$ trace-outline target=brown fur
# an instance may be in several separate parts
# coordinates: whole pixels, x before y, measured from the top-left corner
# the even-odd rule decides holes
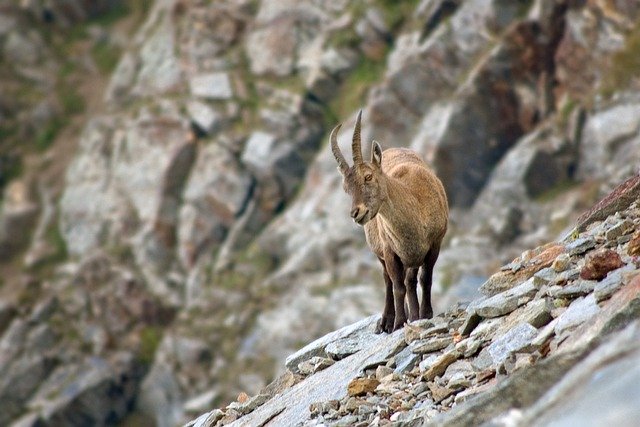
[[[438,257],[441,242],[446,232],[448,217],[448,203],[442,183],[415,152],[402,148],[391,148],[382,152],[377,142],[373,141],[371,162],[363,162],[360,152],[360,115],[359,113],[353,138],[354,164],[350,168],[337,147],[337,126],[331,134],[332,149],[343,177],[343,188],[352,198],[351,217],[359,224],[364,226],[367,243],[383,265],[383,272],[386,288],[386,303],[377,332],[391,332],[402,327],[407,319],[405,308],[405,296],[409,311],[408,317],[410,321],[433,316],[430,296],[433,268]],[[419,267],[422,292],[422,303],[418,303],[416,287]]]

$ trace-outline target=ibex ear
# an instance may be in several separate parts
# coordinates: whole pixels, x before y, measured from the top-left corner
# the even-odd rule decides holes
[[[371,158],[371,162],[376,165],[381,167],[382,155],[382,150],[380,145],[376,140],[372,141]]]

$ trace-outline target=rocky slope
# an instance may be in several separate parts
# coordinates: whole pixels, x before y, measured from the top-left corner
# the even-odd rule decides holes
[[[77,2],[0,1],[1,94],[0,217],[0,371],[7,373],[0,387],[0,424],[81,425],[86,422],[177,425],[208,409],[234,400],[240,392],[254,394],[284,371],[284,358],[309,341],[378,312],[382,306],[381,275],[376,261],[365,246],[362,231],[350,222],[334,159],[327,148],[327,131],[339,121],[349,128],[358,109],[364,109],[363,139],[375,138],[385,146],[409,146],[422,154],[442,178],[452,207],[451,225],[435,274],[436,311],[455,315],[454,303],[478,297],[478,288],[498,267],[527,249],[567,236],[577,216],[618,183],[635,174],[640,163],[639,6],[632,2],[524,0],[430,0],[399,2],[380,0],[230,1],[182,0]],[[349,137],[344,134],[339,141],[347,153]],[[24,384],[16,394],[12,384]]]
[[[638,389],[640,348],[640,175],[636,175],[584,217],[571,236],[524,253],[503,267],[482,286],[484,296],[469,303],[456,304],[432,319],[413,322],[392,334],[373,334],[378,315],[370,317],[320,338],[288,357],[286,373],[252,398],[244,394],[224,409],[215,409],[185,425],[191,427],[258,425],[285,426],[470,426],[615,425],[633,426],[640,415]]]

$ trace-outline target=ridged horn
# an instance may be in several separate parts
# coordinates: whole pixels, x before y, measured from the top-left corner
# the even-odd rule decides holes
[[[359,164],[363,162],[363,158],[361,148],[361,122],[362,110],[360,110],[357,117],[353,135],[352,144],[352,152],[353,160],[354,164]]]
[[[331,149],[334,156],[338,164],[339,169],[343,174],[347,171],[349,167],[345,158],[341,152],[338,146],[337,135],[342,125],[338,124],[332,131],[330,135]]]

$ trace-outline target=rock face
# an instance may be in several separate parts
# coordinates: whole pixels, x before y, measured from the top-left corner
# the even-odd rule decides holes
[[[353,353],[336,361],[323,370],[312,372],[294,385],[271,394],[251,412],[235,414],[235,403],[204,415],[185,426],[205,427],[229,425],[280,425],[329,426],[352,425],[444,426],[490,424],[546,425],[558,423],[564,425],[597,424],[613,417],[626,425],[637,415],[637,390],[633,387],[639,350],[640,324],[640,262],[625,254],[628,244],[605,238],[608,230],[626,222],[640,229],[640,205],[634,203],[628,209],[608,218],[603,224],[610,224],[561,241],[560,245],[569,245],[572,239],[589,238],[599,242],[592,258],[607,251],[618,256],[625,274],[614,276],[619,287],[609,297],[597,303],[592,289],[583,297],[554,297],[554,287],[570,288],[580,282],[580,278],[553,271],[545,275],[547,281],[536,289],[534,277],[495,296],[452,307],[433,319],[417,321],[392,334],[372,335],[375,316],[334,332],[306,346],[288,359],[289,370],[317,356],[335,357],[329,346],[351,336]],[[419,355],[413,367],[399,371],[406,348]],[[517,296],[531,298],[531,303],[521,309],[509,302]],[[490,299],[492,307],[504,307],[485,319],[479,318]],[[569,269],[584,262],[584,254],[575,254],[567,259]],[[537,306],[546,307],[549,301],[553,308],[543,317],[532,314]]]
[[[313,422],[353,424],[377,419],[417,425],[420,417],[431,419],[475,394],[502,387],[495,378],[524,372],[504,386],[505,397],[540,373],[540,388],[522,398],[529,406],[575,363],[574,353],[562,353],[577,329],[610,315],[607,305],[628,288],[640,249],[635,206],[639,194],[640,104],[637,76],[639,6],[633,2],[517,1],[509,0],[335,1],[161,0],[140,2],[25,0],[0,6],[0,301],[0,425],[74,425],[69,413],[79,410],[94,424],[119,422],[174,427],[215,406],[223,406],[242,393],[256,396],[198,418],[197,426],[252,418],[293,420],[312,403]],[[348,202],[327,143],[328,131],[339,121],[348,129],[362,107],[364,140],[378,139],[383,147],[410,147],[422,155],[443,180],[451,206],[450,226],[434,274],[433,298],[438,318],[409,327],[403,338],[374,336],[368,327],[384,305],[381,267],[348,215]],[[533,416],[501,395],[488,399],[485,419]],[[265,409],[265,398],[294,389],[285,400],[295,407]],[[357,376],[361,391],[344,401],[347,385]],[[338,144],[348,154],[350,138],[341,134]],[[308,394],[309,381],[317,381],[318,394]],[[332,380],[343,372],[339,388]],[[77,409],[89,401],[93,410]],[[594,203],[618,184],[610,196]]]

